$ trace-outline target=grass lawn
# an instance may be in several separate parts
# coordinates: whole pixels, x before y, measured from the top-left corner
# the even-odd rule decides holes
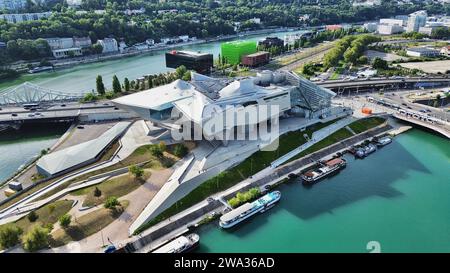
[[[335,120],[325,123],[320,123],[307,128],[305,131],[301,132],[300,130],[286,133],[280,137],[278,148],[274,151],[258,151],[242,162],[238,165],[228,170],[224,171],[216,176],[207,180],[175,204],[159,215],[151,221],[141,227],[137,232],[137,234],[149,227],[154,225],[183,210],[203,200],[212,194],[222,191],[232,186],[258,172],[270,165],[273,161],[305,143],[306,141],[303,135],[306,134],[311,137],[313,132],[325,127],[337,121]]]
[[[151,173],[149,170],[145,170],[144,176],[140,179],[135,179],[131,174],[127,174],[110,179],[100,184],[78,190],[71,193],[73,195],[86,195],[86,199],[84,201],[82,205],[88,207],[103,204],[107,198],[111,196],[121,197],[133,191],[145,183],[146,180],[151,177]],[[94,197],[94,191],[96,187],[101,191],[101,195],[98,197]]]
[[[40,225],[45,227],[49,227],[56,223],[60,217],[68,212],[72,208],[73,201],[69,200],[61,200],[46,205],[40,208],[35,211],[38,217],[35,222],[30,222],[27,216],[24,217],[18,220],[13,223],[10,223],[0,226],[0,228],[10,225],[19,227],[23,230],[23,234],[25,234],[30,230],[36,225]]]
[[[119,217],[127,207],[129,203],[128,201],[121,201],[121,206],[114,210],[103,208],[99,209],[75,219],[72,219],[72,222],[69,228],[65,230],[61,228],[55,231],[51,234],[52,236],[50,243],[51,247],[56,247],[64,245],[72,241],[78,241],[98,232],[107,226]]]
[[[379,125],[386,121],[384,119],[380,117],[372,117],[370,118],[364,119],[356,121],[349,125],[350,128],[357,134],[361,133]]]

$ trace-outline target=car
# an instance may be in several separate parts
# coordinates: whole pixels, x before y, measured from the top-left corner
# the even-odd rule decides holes
[[[403,106],[407,106],[407,104],[406,103],[402,103]]]
[[[61,107],[66,107],[66,104],[61,104]]]
[[[413,109],[409,106],[407,106],[408,109]]]
[[[84,126],[80,125],[78,125],[77,128],[80,129],[84,129]]]
[[[423,109],[418,110],[423,113],[426,113],[427,111]]]
[[[210,197],[208,197],[207,200],[208,203],[210,203],[214,202],[214,198]]]
[[[113,253],[117,250],[115,246],[113,245],[109,245],[109,247],[108,245],[104,251],[104,253]]]
[[[1,106],[0,108],[0,112],[2,110]]]
[[[114,110],[119,110],[119,108],[118,107],[114,107]]]
[[[32,114],[28,114],[28,117],[34,117],[36,115]]]
[[[432,111],[430,109],[426,109],[426,112],[431,113]]]
[[[18,116],[16,113],[12,113],[11,116],[15,117]]]
[[[107,103],[103,103],[104,106],[109,106],[109,104]]]

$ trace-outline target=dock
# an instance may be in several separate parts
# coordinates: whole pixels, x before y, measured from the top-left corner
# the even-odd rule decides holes
[[[402,126],[397,128],[396,128],[388,132],[388,134],[392,136],[396,136],[403,133],[408,131],[412,129],[414,127],[410,126]]]

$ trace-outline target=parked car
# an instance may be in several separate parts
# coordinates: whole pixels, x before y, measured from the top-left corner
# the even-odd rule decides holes
[[[11,116],[15,117],[18,116],[16,113],[12,113]]]
[[[113,245],[109,245],[109,247],[108,245],[104,251],[104,253],[114,253],[116,251],[116,247]]]

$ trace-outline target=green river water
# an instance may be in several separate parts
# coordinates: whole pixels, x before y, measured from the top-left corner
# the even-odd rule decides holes
[[[279,204],[266,213],[255,216],[231,231],[219,229],[217,222],[201,228],[199,232],[201,239],[199,252],[365,252],[369,252],[366,247],[369,241],[378,241],[382,252],[450,252],[450,143],[448,139],[415,129],[396,138],[394,142],[363,160],[355,160],[350,157],[347,167],[337,175],[322,181],[310,188],[303,187],[299,181],[281,186],[282,198]]]

